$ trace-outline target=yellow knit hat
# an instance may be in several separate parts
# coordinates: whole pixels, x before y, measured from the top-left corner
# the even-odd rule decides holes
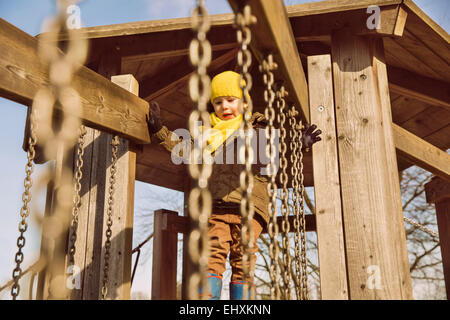
[[[214,99],[218,97],[229,96],[236,97],[242,100],[242,91],[239,86],[239,79],[240,75],[233,71],[226,71],[216,75],[211,82],[211,103],[213,103]]]

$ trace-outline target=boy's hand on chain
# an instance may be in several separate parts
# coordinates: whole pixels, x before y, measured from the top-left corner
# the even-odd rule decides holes
[[[302,131],[302,150],[309,151],[313,144],[319,141],[321,141],[321,137],[318,136],[323,132],[320,129],[316,130],[317,126],[314,124],[311,125],[307,123],[305,123],[303,128]]]
[[[160,108],[158,103],[151,101],[149,107],[149,117],[147,120],[148,128],[150,133],[153,134],[157,132],[162,128],[162,124],[160,114]]]

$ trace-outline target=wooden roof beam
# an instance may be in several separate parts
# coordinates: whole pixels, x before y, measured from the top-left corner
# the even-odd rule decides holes
[[[257,18],[256,24],[250,26],[252,33],[252,41],[250,45],[254,54],[258,59],[262,58],[261,54],[265,54],[272,53],[278,65],[275,75],[276,80],[283,80],[285,87],[289,93],[286,100],[290,104],[294,104],[300,113],[303,120],[309,122],[309,115],[308,92],[307,82],[294,37],[285,7],[281,0],[268,0],[264,1],[256,0],[248,0],[244,1],[234,0],[227,0],[235,13],[243,6],[247,4],[250,5],[252,14]]]
[[[380,6],[379,24],[378,27],[369,28],[367,24],[376,23],[371,18],[375,13],[367,12],[367,7],[360,8],[349,11],[341,11],[325,13],[320,15],[295,16],[291,14],[290,18],[296,41],[302,42],[307,41],[320,41],[329,42],[332,31],[345,27],[350,29],[352,34],[360,35],[385,36],[395,37],[402,36],[406,21],[407,15],[406,11],[398,4],[384,6]]]
[[[394,142],[396,149],[400,156],[401,156],[412,162],[418,166],[450,182],[450,155],[438,148],[394,123],[392,123],[394,138]]]
[[[80,95],[82,103],[82,122],[90,127],[111,133],[117,134],[134,142],[142,144],[150,142],[146,119],[148,112],[148,103],[86,67],[81,67],[73,76],[72,86]],[[35,95],[41,86],[48,84],[49,80],[48,71],[45,65],[41,63],[37,52],[38,40],[4,20],[0,18],[0,96],[31,107]]]
[[[450,110],[450,87],[448,83],[434,79],[422,76],[418,74],[399,68],[388,66],[388,70],[389,88],[391,92],[427,103],[427,104],[439,106]]]

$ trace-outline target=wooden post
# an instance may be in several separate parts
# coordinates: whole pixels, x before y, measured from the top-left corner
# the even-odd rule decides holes
[[[182,279],[181,298],[186,301],[189,297],[188,290],[188,282],[189,278],[192,273],[192,264],[189,255],[189,246],[188,239],[190,229],[188,225],[187,232],[183,236],[183,260]],[[189,206],[188,208],[189,200],[189,196],[191,188],[191,184],[192,180],[188,172],[186,171],[184,186],[184,210],[183,214],[187,221],[190,221],[189,214]]]
[[[153,249],[152,282],[152,300],[176,300],[177,284],[176,280],[177,276],[177,237],[178,233],[168,229],[171,218],[179,216],[177,212],[161,209],[154,212],[154,226]]]
[[[332,51],[338,152],[346,254],[349,294],[350,299],[412,299],[412,291],[404,225],[400,222],[403,217],[401,203],[395,150],[393,140],[386,68],[384,61],[384,52],[381,39],[356,36],[344,28],[332,34]]]
[[[112,154],[111,141],[113,136],[87,127],[82,184],[82,196],[76,246],[75,264],[80,272],[80,287],[72,290],[71,299],[81,299],[93,300],[101,298],[101,292],[103,276],[105,234],[107,217],[109,180]],[[131,260],[134,205],[134,194],[136,163],[136,154],[129,142],[121,138],[119,148],[114,196],[112,233],[109,268],[108,299],[129,299],[131,286]],[[138,96],[138,83],[132,75],[111,76],[111,81]]]
[[[316,218],[321,290],[321,299],[326,300],[334,299],[341,300],[348,299],[347,271],[346,267],[342,217],[338,160],[336,141],[335,115],[333,89],[331,61],[330,55],[308,56],[308,75],[311,123],[316,124],[322,131],[323,141],[313,146],[313,165]]]
[[[450,300],[450,182],[438,177],[434,177],[430,182],[425,185],[425,189],[427,202],[436,204],[435,205],[441,251],[443,268],[447,299]]]

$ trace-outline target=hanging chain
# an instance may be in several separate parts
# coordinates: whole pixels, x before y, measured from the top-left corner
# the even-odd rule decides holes
[[[193,187],[189,195],[189,209],[191,228],[189,236],[189,255],[195,269],[189,279],[188,286],[189,290],[188,295],[190,299],[198,299],[200,289],[204,293],[208,291],[206,277],[207,265],[209,256],[207,226],[212,207],[212,200],[208,185],[208,180],[212,172],[212,166],[206,146],[206,139],[202,138],[199,122],[203,124],[205,132],[211,127],[207,105],[210,95],[210,79],[207,73],[207,68],[211,61],[211,46],[206,36],[210,26],[210,19],[203,0],[197,0],[196,5],[191,14],[192,26],[195,36],[190,43],[189,52],[190,61],[196,69],[189,81],[189,90],[191,99],[196,105],[189,117],[189,130],[194,142],[194,155],[189,163],[188,169],[193,182]],[[207,298],[207,294],[202,294],[203,299]]]
[[[119,136],[114,136],[111,142],[112,150],[112,161],[110,170],[109,183],[109,190],[107,216],[107,220],[106,224],[107,228],[105,233],[106,237],[105,245],[104,260],[103,277],[101,293],[102,299],[105,300],[107,296],[108,290],[109,271],[110,253],[111,245],[112,229],[111,229],[113,222],[113,213],[114,197],[116,177],[117,168],[118,148],[120,144]]]
[[[248,295],[249,291],[253,286],[254,270],[253,252],[255,245],[254,234],[252,224],[254,213],[254,207],[252,199],[252,192],[254,180],[252,169],[252,162],[253,150],[251,146],[252,132],[251,116],[253,108],[252,101],[249,94],[252,86],[252,78],[249,69],[252,62],[252,58],[249,46],[251,39],[251,34],[250,25],[256,23],[256,18],[252,16],[250,6],[246,5],[241,12],[238,12],[235,17],[235,25],[237,29],[237,40],[240,45],[237,58],[240,73],[239,82],[239,86],[242,91],[242,98],[240,107],[243,114],[243,130],[240,131],[240,137],[245,140],[244,156],[245,168],[240,175],[240,186],[242,190],[241,211],[241,222],[242,226],[241,230],[242,248],[243,255],[242,256],[244,290],[243,299],[255,299],[254,290],[250,291],[250,296]]]
[[[301,253],[301,300],[308,300],[307,270],[306,247],[306,223],[305,219],[304,198],[304,191],[305,193],[304,184],[303,164],[302,137],[302,133],[303,125],[301,120],[298,125],[297,130],[299,132],[297,141],[298,147],[299,159],[297,165],[298,169],[297,172],[299,176],[299,196],[300,208],[299,206],[300,214],[300,231]]]
[[[22,196],[23,205],[20,210],[21,220],[19,224],[19,230],[20,234],[17,240],[18,251],[15,255],[16,266],[14,269],[12,274],[14,282],[11,289],[11,293],[13,300],[16,300],[20,292],[19,280],[22,276],[21,262],[22,264],[24,257],[22,250],[25,245],[25,239],[24,234],[28,227],[26,220],[30,213],[29,203],[32,197],[30,190],[33,184],[32,178],[31,176],[34,170],[34,166],[33,162],[35,155],[36,136],[35,131],[34,110],[32,109],[30,116],[30,135],[28,142],[27,158],[28,160],[25,168],[26,176],[24,183],[25,190]]]
[[[292,189],[292,194],[294,218],[294,232],[295,274],[296,281],[294,283],[297,300],[301,300],[301,258],[300,235],[301,231],[300,212],[300,199],[301,197],[299,187],[300,187],[299,180],[299,158],[297,154],[299,152],[298,139],[298,127],[296,117],[299,114],[293,106],[289,112],[290,137],[291,161],[291,171],[292,181],[291,185]]]
[[[80,128],[80,132],[77,145],[77,156],[75,174],[74,180],[75,180],[74,192],[72,214],[72,219],[70,225],[70,243],[68,253],[68,257],[69,265],[75,265],[75,257],[76,247],[75,245],[77,238],[78,219],[79,209],[81,205],[81,198],[80,194],[81,188],[82,171],[83,163],[85,136],[87,133],[86,129],[83,124]]]
[[[270,219],[268,225],[268,231],[270,239],[269,249],[270,263],[269,273],[271,281],[270,295],[272,301],[280,298],[279,276],[278,259],[278,235],[277,212],[276,197],[277,199],[277,186],[276,182],[277,166],[276,160],[278,151],[275,146],[276,130],[274,125],[275,117],[275,110],[273,106],[275,98],[275,93],[273,89],[274,79],[273,71],[277,68],[272,55],[268,55],[260,64],[259,69],[263,74],[263,80],[265,85],[264,94],[264,99],[266,103],[265,116],[268,122],[265,133],[268,140],[266,147],[266,153],[270,161],[266,168],[270,179],[267,186],[267,189],[270,200],[268,204],[268,210],[270,215]]]
[[[284,298],[290,301],[291,264],[289,234],[290,229],[289,218],[289,193],[287,185],[288,181],[287,169],[288,165],[288,161],[286,156],[287,146],[285,141],[287,135],[285,125],[286,120],[285,107],[285,100],[284,98],[286,94],[284,87],[282,86],[277,90],[276,97],[276,103],[278,111],[278,122],[280,126],[280,167],[281,171],[280,178],[280,182],[282,186],[281,191],[281,211],[283,219],[282,222],[282,250],[284,269],[282,274],[284,285]]]
[[[46,32],[42,33],[38,43],[38,53],[41,61],[47,69],[49,78],[48,85],[42,86],[36,94],[33,101],[31,117],[32,132],[31,136],[33,143],[29,144],[29,153],[34,154],[34,145],[37,139],[43,147],[44,155],[47,159],[57,159],[56,166],[48,168],[49,174],[42,174],[35,182],[39,185],[50,179],[54,186],[54,199],[51,216],[44,217],[43,228],[43,241],[55,243],[54,251],[50,252],[48,246],[44,246],[43,253],[44,259],[48,262],[47,267],[49,278],[49,298],[59,299],[66,296],[66,288],[64,278],[65,252],[64,243],[58,240],[62,237],[69,227],[73,181],[72,167],[65,162],[76,141],[75,133],[80,125],[81,103],[79,95],[71,85],[73,73],[84,63],[87,53],[87,41],[81,38],[76,30],[69,30],[66,23],[68,17],[67,10],[68,6],[74,2],[70,0],[58,0],[57,5],[58,14],[45,22]],[[63,55],[57,45],[61,33],[66,33],[68,37]],[[26,230],[25,216],[30,212],[24,204],[21,230]],[[54,116],[57,105],[61,115],[56,126]],[[22,231],[18,241],[20,250],[25,243]],[[25,188],[27,194],[23,204],[30,202],[29,188]],[[18,291],[14,285],[12,293],[14,300],[17,296]],[[23,255],[19,249],[18,261],[23,260]],[[27,167],[31,169],[30,163],[33,159],[29,156]],[[20,265],[18,270],[13,272],[13,277],[17,278],[17,274],[20,270]]]

